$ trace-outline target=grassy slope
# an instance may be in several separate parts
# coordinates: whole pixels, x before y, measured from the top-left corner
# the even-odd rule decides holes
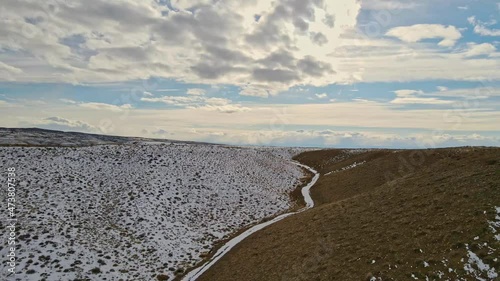
[[[432,280],[442,273],[443,278],[456,278],[465,274],[464,263],[468,261],[466,245],[498,272],[500,268],[500,245],[493,237],[487,222],[495,219],[494,206],[500,206],[500,149],[474,148],[460,148],[416,151],[398,151],[378,150],[350,156],[339,150],[308,152],[298,156],[297,160],[316,168],[322,175],[311,191],[318,206],[301,214],[288,218],[253,235],[237,246],[202,276],[199,280],[367,280],[372,276],[381,277],[385,280],[412,280],[412,275],[422,280],[427,276]],[[367,163],[355,168],[328,175],[324,174],[351,164],[355,161]],[[490,248],[481,246],[487,242]]]

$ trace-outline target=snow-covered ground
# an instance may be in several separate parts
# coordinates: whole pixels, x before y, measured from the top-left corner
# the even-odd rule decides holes
[[[291,205],[288,194],[296,187],[304,172],[288,160],[301,149],[269,148],[244,148],[202,144],[141,142],[132,144],[91,146],[87,147],[0,147],[0,166],[15,167],[18,184],[16,213],[18,232],[16,280],[68,280],[88,278],[92,280],[154,280],[159,273],[171,277],[202,260],[215,243],[241,227],[287,210]],[[7,255],[6,236],[2,236],[0,254],[3,258]],[[7,212],[0,212],[0,229],[5,229]],[[0,201],[6,202],[7,193],[1,192]],[[0,181],[6,182],[6,172],[1,172]],[[0,277],[5,277],[7,272],[3,270]]]

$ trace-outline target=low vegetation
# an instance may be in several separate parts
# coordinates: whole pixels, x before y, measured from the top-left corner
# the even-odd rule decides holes
[[[322,175],[311,191],[317,207],[279,222],[254,234],[236,247],[201,277],[200,281],[217,280],[343,280],[497,280],[500,267],[500,148],[459,148],[422,150],[330,150],[306,152],[295,158],[300,161],[317,169]]]
[[[303,174],[300,168],[290,162],[291,156],[295,153],[293,149],[227,147],[219,145],[153,141],[132,143],[126,139],[124,144],[81,146],[95,139],[105,139],[105,136],[85,136],[81,143],[77,135],[64,133],[20,130],[21,142],[13,137],[8,140],[14,146],[0,147],[0,167],[16,167],[17,194],[18,243],[16,277],[23,280],[147,280],[166,275],[170,280],[204,259],[215,246],[239,229],[287,210],[293,206],[288,194],[298,185]],[[59,146],[17,146],[27,141],[38,142],[44,137],[52,143],[57,142]],[[0,240],[0,254],[6,257],[8,250],[6,236]],[[7,211],[0,214],[0,229],[5,228]],[[6,202],[7,192],[0,194],[0,201]],[[0,274],[1,281],[8,277],[6,270]],[[1,173],[0,180],[6,183],[5,174]],[[60,138],[51,138],[56,133]]]

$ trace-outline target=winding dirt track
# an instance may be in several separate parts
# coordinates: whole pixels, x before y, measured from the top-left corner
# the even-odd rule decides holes
[[[319,173],[317,171],[310,167],[292,160],[294,164],[304,168],[310,171],[315,174],[311,181],[307,185],[302,188],[301,192],[304,198],[306,205],[305,207],[295,212],[286,213],[278,216],[273,219],[263,223],[254,226],[245,231],[239,235],[230,240],[219,249],[212,258],[207,261],[207,262],[191,271],[180,280],[183,281],[194,281],[199,277],[207,270],[212,266],[235,246],[249,236],[254,233],[289,216],[302,212],[313,207],[314,207],[314,202],[311,197],[310,192],[311,187],[315,184],[319,177]]]

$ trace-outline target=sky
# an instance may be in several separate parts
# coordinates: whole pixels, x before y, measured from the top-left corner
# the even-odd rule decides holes
[[[243,1],[223,0],[85,0],[3,0],[0,7],[0,127],[33,127],[104,134],[201,141],[243,145],[420,148],[473,145],[500,146],[500,1],[496,0],[252,0]]]

